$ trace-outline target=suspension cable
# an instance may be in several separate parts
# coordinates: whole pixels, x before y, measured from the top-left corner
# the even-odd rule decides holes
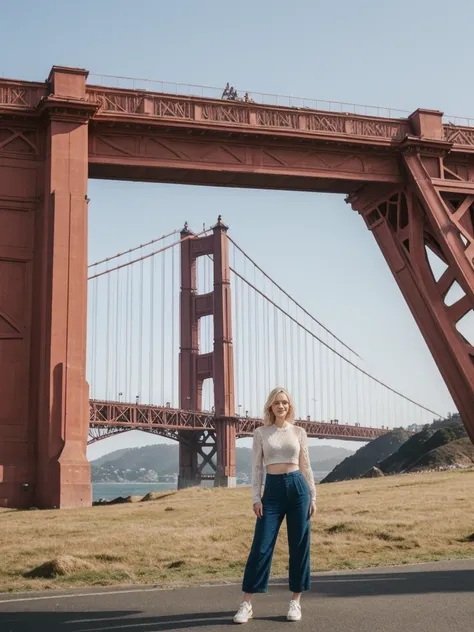
[[[359,358],[362,359],[360,355],[352,349],[341,340],[326,327],[320,322],[309,312],[303,307],[287,292],[268,275],[243,249],[228,235],[226,236],[242,254],[267,278],[284,294],[300,308],[304,313],[332,336],[345,347]]]
[[[163,235],[146,243],[140,245],[132,248],[128,250],[96,262],[89,265],[88,267],[91,268],[131,253],[137,250],[141,249],[159,241],[161,241],[171,236],[180,232],[179,230],[175,230],[165,235]]]
[[[206,229],[199,233],[187,236],[164,247],[158,250],[152,252],[148,254],[115,267],[96,274],[92,276],[88,277],[88,281],[93,279],[104,275],[123,268],[161,253],[186,241],[191,239],[195,239],[209,232],[212,229]]]
[[[337,356],[347,363],[352,366],[378,384],[420,408],[438,417],[442,417],[442,415],[409,398],[381,381],[366,371],[359,367],[350,360],[346,358],[328,344],[326,343],[315,334],[300,323],[292,316],[286,313],[283,309],[246,279],[242,275],[232,268],[230,268],[232,272],[255,291],[263,297],[285,316],[295,322],[299,327],[307,332],[311,336],[315,338],[329,350],[333,352]]]

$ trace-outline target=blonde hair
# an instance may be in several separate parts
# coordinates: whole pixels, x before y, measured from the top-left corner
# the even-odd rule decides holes
[[[290,423],[294,423],[294,417],[295,413],[294,404],[291,396],[285,388],[281,387],[277,387],[272,390],[268,396],[267,400],[264,407],[263,424],[265,426],[269,426],[275,423],[275,416],[272,410],[272,406],[275,401],[277,396],[282,393],[287,397],[289,404],[289,408],[288,413],[286,417],[286,421]]]

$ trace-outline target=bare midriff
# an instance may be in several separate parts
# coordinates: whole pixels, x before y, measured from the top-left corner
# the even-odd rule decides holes
[[[267,472],[269,474],[285,474],[290,472],[297,471],[299,468],[298,464],[288,463],[278,463],[276,464],[271,464],[266,466]]]

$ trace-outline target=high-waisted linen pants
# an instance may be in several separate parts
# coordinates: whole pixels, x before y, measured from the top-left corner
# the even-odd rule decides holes
[[[263,518],[257,518],[253,542],[244,573],[242,588],[244,593],[262,593],[267,591],[271,565],[274,549],[279,530],[285,514],[286,516],[289,551],[289,587],[292,592],[299,593],[310,589],[310,521],[309,514],[311,502],[309,486],[301,471],[297,470],[286,474],[267,474],[262,500],[263,508]]]

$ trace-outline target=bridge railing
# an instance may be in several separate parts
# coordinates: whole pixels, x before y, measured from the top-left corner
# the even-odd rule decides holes
[[[410,130],[407,118],[409,111],[390,107],[369,105],[253,91],[243,92],[247,101],[241,99],[231,100],[222,98],[222,89],[210,86],[105,75],[92,74],[88,77],[98,85],[88,85],[88,99],[99,104],[102,113],[151,115],[166,119],[177,119],[269,127],[289,128],[301,131],[327,132],[394,139],[402,139]],[[33,111],[48,93],[47,83],[22,81],[0,78],[0,106],[2,110],[17,110]],[[455,145],[474,146],[474,118],[449,115],[443,115],[445,139]],[[252,104],[297,111],[293,116],[272,110],[266,111],[260,107],[254,112],[248,106]],[[137,94],[125,94],[126,89]],[[219,105],[208,103],[211,101],[219,102]]]
[[[273,106],[320,110],[341,113],[346,113],[388,118],[397,118],[404,117],[410,113],[404,110],[385,106],[377,106],[364,104],[341,102],[342,101],[279,94],[259,91],[238,89],[238,98],[229,102],[233,103],[245,102],[245,98],[254,103]],[[165,93],[170,94],[215,99],[221,99],[223,94],[223,88],[212,86],[136,78],[93,73],[89,75],[89,83],[107,87]]]
[[[47,87],[45,83],[24,82],[0,78],[0,105],[4,108],[11,108],[16,110],[21,109],[31,110],[37,106],[41,98],[47,95]]]
[[[314,134],[320,133],[375,138],[379,138],[385,141],[400,140],[410,133],[409,121],[405,119],[384,118],[308,109],[302,109],[279,106],[267,106],[262,104],[182,95],[176,96],[165,93],[140,92],[131,90],[87,86],[87,97],[89,101],[98,105],[97,117],[146,116],[169,121],[221,126],[233,126],[275,130]]]

